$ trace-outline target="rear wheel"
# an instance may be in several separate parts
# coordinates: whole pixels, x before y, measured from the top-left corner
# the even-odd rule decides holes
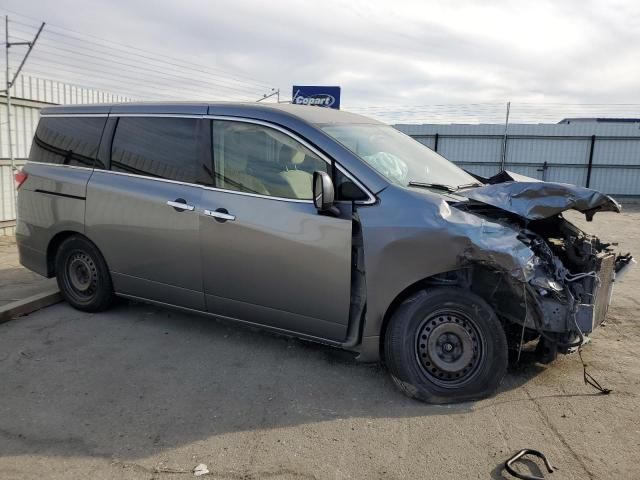
[[[384,347],[386,363],[394,381],[408,396],[431,403],[445,403],[479,399],[490,395],[496,390],[506,371],[508,360],[506,337],[502,326],[490,306],[476,294],[457,288],[436,288],[426,291],[422,291],[403,302],[394,313],[387,328]]]
[[[76,308],[84,311],[95,312],[104,310],[110,306],[114,298],[111,278],[105,261],[97,247],[86,238],[78,236],[73,236],[64,240],[59,247],[55,259],[55,265],[58,285],[66,301]]]

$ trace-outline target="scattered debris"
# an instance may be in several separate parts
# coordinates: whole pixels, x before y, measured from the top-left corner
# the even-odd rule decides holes
[[[193,470],[194,475],[197,476],[201,476],[210,473],[206,464],[201,463],[196,466]]]
[[[587,372],[587,364],[583,361],[582,355],[581,348],[578,348],[578,355],[583,367],[583,380],[585,385],[591,385],[594,389],[598,390],[600,394],[608,395],[613,391],[609,388],[603,387],[600,384],[592,375]]]
[[[513,463],[517,461],[526,455],[532,455],[542,459],[549,473],[554,473],[554,468],[544,454],[536,450],[530,449],[522,449],[514,455],[508,459],[505,463],[505,468],[509,474],[517,478],[525,480],[544,480],[543,477],[538,477],[538,476],[522,474],[513,469]]]

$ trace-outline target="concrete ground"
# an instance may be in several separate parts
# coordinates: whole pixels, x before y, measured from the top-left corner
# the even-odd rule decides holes
[[[15,301],[29,297],[57,284],[55,279],[46,279],[37,274],[27,270],[20,265],[14,236],[0,236],[0,307]]]
[[[542,450],[558,469],[550,479],[627,479],[640,478],[637,456],[640,449],[640,325],[637,320],[639,269],[635,269],[617,286],[607,325],[597,331],[582,353],[591,373],[614,393],[604,396],[582,383],[582,367],[577,356],[563,357],[549,366],[530,364],[512,368],[495,398],[451,406],[429,406],[406,398],[394,388],[382,367],[355,364],[348,353],[241,328],[210,319],[125,301],[106,313],[90,315],[59,304],[0,326],[0,479],[50,478],[137,479],[189,478],[195,465],[205,463],[215,479],[316,479],[503,478],[502,464],[513,452],[526,447]],[[599,213],[592,224],[579,223],[607,240],[620,242],[620,249],[640,254],[640,209],[619,215]]]

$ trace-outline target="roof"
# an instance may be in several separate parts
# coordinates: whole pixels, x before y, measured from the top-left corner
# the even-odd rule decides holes
[[[595,123],[640,123],[640,118],[611,118],[607,117],[603,118],[595,118],[577,117],[575,118],[565,118],[557,123],[561,124],[580,123],[586,122]]]
[[[238,116],[253,118],[275,117],[279,115],[296,118],[312,124],[361,123],[380,123],[375,120],[359,115],[344,111],[320,107],[299,105],[249,102],[245,103],[223,102],[139,102],[135,103],[93,104],[85,105],[66,105],[47,107],[41,110],[41,115],[68,114],[123,114],[127,113],[146,114],[205,115]]]

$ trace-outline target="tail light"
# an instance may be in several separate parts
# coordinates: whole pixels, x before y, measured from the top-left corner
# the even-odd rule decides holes
[[[19,170],[15,172],[16,189],[19,189],[22,185],[27,179],[28,178],[28,174],[21,170]]]

